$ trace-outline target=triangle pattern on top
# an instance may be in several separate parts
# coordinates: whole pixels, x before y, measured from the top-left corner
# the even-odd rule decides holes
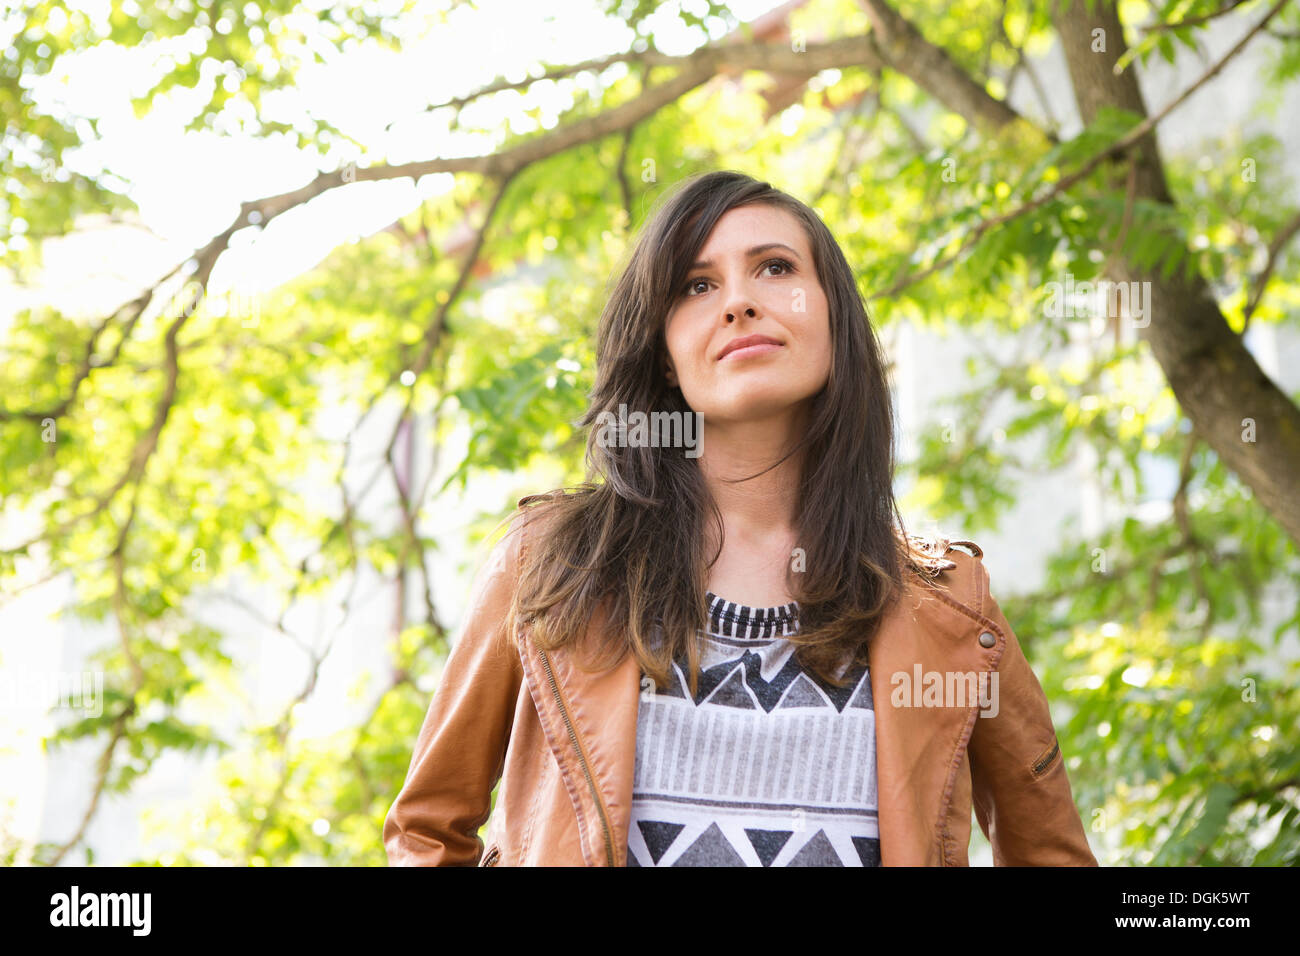
[[[801,674],[793,683],[777,708],[814,707],[826,707],[830,705],[825,697],[806,675]]]
[[[770,866],[777,855],[793,834],[792,830],[768,830],[747,828],[745,832],[751,844],[758,855],[764,867]]]
[[[747,688],[740,667],[736,667],[728,678],[721,683],[707,698],[708,702],[736,708],[755,709],[759,706],[757,701]]]
[[[654,862],[658,863],[684,827],[683,824],[671,823],[656,821],[639,821],[638,828],[642,834]]]
[[[691,845],[673,865],[685,867],[706,866],[745,866],[745,862],[732,846],[716,822],[711,824]]]

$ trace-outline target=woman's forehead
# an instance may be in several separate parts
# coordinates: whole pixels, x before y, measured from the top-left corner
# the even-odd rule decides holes
[[[741,206],[729,210],[720,217],[703,243],[697,258],[708,258],[711,252],[741,250],[758,242],[779,241],[791,246],[802,255],[808,252],[809,243],[801,222],[787,210],[764,203]]]

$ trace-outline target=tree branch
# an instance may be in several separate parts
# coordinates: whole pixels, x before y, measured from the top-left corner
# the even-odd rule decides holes
[[[1160,122],[1221,70],[1228,61],[1243,49],[1252,37],[1260,31],[1269,18],[1290,0],[1278,0],[1268,15],[1185,90],[1158,112],[1148,117],[1111,145],[1097,152],[1074,172],[1062,178],[1039,196],[1026,201],[1001,215],[981,220],[973,226],[958,249],[929,266],[903,278],[886,289],[872,294],[869,299],[888,297],[946,267],[962,255],[989,229],[1007,223],[1040,207],[1084,179],[1106,160],[1130,149],[1152,131]]]
[[[1252,316],[1262,298],[1264,291],[1280,257],[1281,251],[1300,230],[1300,214],[1298,214],[1282,227],[1269,246],[1266,264],[1254,284],[1254,289],[1246,306],[1241,334],[1245,334]]]
[[[1228,4],[1217,10],[1204,15],[1189,18],[1173,23],[1159,23],[1141,28],[1146,34],[1202,25],[1228,13],[1240,6],[1249,0],[1232,0]]]
[[[925,39],[920,31],[883,0],[861,0],[872,23],[876,54],[892,69],[904,75],[973,125],[995,132],[1019,121],[1036,130],[1045,137],[1050,138],[1048,133],[1018,113],[1005,102],[992,96],[949,56],[947,51]]]

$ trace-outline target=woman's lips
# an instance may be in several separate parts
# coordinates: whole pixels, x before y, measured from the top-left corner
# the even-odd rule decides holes
[[[724,362],[765,354],[783,348],[780,344],[768,342],[762,342],[732,350],[723,356],[719,361]]]

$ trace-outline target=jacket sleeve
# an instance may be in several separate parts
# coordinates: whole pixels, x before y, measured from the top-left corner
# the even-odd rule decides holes
[[[997,713],[992,717],[978,716],[968,747],[972,784],[972,800],[978,824],[992,845],[995,866],[1096,866],[1071,790],[1045,693],[1030,666],[1009,623],[989,590],[988,572],[982,561],[976,560],[982,615],[1000,630],[1006,641],[998,666]]]
[[[477,832],[489,817],[491,792],[502,774],[515,703],[522,682],[522,665],[511,635],[522,531],[516,521],[475,576],[460,635],[449,655],[417,739],[405,782],[384,820],[383,839],[390,866],[475,866],[485,848]]]

